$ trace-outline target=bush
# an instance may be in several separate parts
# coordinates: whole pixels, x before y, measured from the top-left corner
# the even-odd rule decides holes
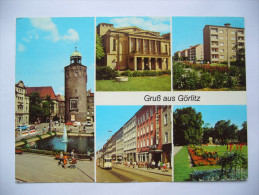
[[[122,76],[132,77],[132,72],[129,70],[124,71],[126,72],[121,73],[121,77]]]
[[[230,76],[229,75],[227,79],[226,86],[227,88],[231,88],[235,86],[236,86],[237,83],[235,79]]]
[[[192,72],[188,71],[186,75],[186,89],[193,90],[197,89],[198,87],[198,76],[196,72]]]
[[[202,88],[211,87],[212,79],[211,73],[207,72],[205,72],[201,75],[199,83],[200,86],[198,87]]]
[[[186,72],[183,68],[181,64],[182,63],[175,63],[173,67],[173,88],[177,90],[184,89],[185,85],[185,78],[184,76]]]
[[[132,77],[141,77],[142,76],[142,72],[138,71],[134,71],[132,74]]]
[[[215,78],[213,82],[213,87],[218,89],[219,88],[225,87],[224,86],[226,82],[227,76],[225,73],[215,72],[215,74],[214,78]]]
[[[116,71],[107,66],[97,66],[96,69],[96,80],[111,80],[118,76],[119,76],[119,75],[118,71]]]
[[[171,75],[171,70],[165,70],[160,72],[162,72],[162,74],[166,74]]]
[[[246,86],[246,73],[245,69],[241,69],[239,79],[239,84],[242,86]]]
[[[231,66],[229,70],[229,74],[230,76],[234,76],[235,77],[239,75],[239,69],[235,66]]]

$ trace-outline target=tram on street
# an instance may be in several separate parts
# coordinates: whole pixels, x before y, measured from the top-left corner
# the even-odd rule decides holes
[[[107,157],[103,156],[97,159],[97,163],[98,167],[105,169],[112,169],[112,162],[110,161],[112,161],[111,157]]]

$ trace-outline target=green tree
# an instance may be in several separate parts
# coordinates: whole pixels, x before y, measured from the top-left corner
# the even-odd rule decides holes
[[[45,119],[47,122],[47,119],[51,119],[51,114],[54,109],[54,103],[49,95],[47,95],[45,99],[42,103],[42,106]]]
[[[242,123],[242,129],[238,131],[238,139],[239,143],[247,143],[247,121],[246,121]]]
[[[219,143],[221,144],[225,144],[230,141],[234,143],[237,137],[237,132],[238,128],[235,124],[231,124],[231,122],[229,119],[228,121],[224,120],[221,120],[216,123],[214,128],[215,130],[215,138],[218,139]]]
[[[29,96],[30,100],[29,104],[30,110],[29,108],[30,123],[33,123],[39,119],[42,119],[43,117],[43,110],[41,106],[42,99],[40,98],[40,94],[37,92],[31,92]]]
[[[198,114],[195,109],[191,107],[186,107],[188,108],[177,109],[174,111],[173,116],[173,122],[174,126],[173,130],[174,136],[174,143],[177,145],[198,144],[201,143],[202,139],[203,131],[202,126],[204,122],[202,120],[202,115],[199,111]]]
[[[96,36],[96,61],[99,66],[100,64],[102,59],[105,55],[104,49],[102,44],[102,40],[101,38],[97,33]]]
[[[179,60],[179,56],[178,53],[175,53],[173,57],[174,62],[175,61],[178,61]]]

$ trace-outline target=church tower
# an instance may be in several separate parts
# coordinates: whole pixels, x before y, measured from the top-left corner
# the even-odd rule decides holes
[[[87,97],[86,93],[87,89],[86,90],[87,82],[87,67],[81,64],[82,57],[80,53],[78,52],[76,47],[75,46],[75,50],[70,56],[70,65],[66,66],[65,69],[65,122],[70,122],[68,121],[75,122],[73,121],[80,122],[86,122],[87,118],[87,102],[86,97]]]

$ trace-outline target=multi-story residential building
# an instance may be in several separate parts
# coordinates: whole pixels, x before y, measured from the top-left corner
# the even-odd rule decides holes
[[[88,90],[87,93],[87,121],[89,121],[92,125],[94,122],[94,93],[91,92],[91,90]]]
[[[29,97],[27,93],[26,88],[23,82],[24,81],[19,81],[15,86],[15,127],[23,125],[28,125],[29,123]]]
[[[162,157],[162,161],[165,162],[170,162],[171,164],[172,148],[172,128],[171,130],[172,124],[172,113],[171,106],[162,106],[161,111],[161,117],[162,135],[162,152],[163,150]]]
[[[123,132],[123,128],[119,128],[121,129],[117,131],[116,136],[116,161],[120,162],[123,161],[124,147],[124,139]]]
[[[228,23],[226,23],[225,26],[207,25],[204,27],[203,32],[204,54],[204,60],[213,63],[217,63],[225,61],[235,61],[237,58],[237,54],[239,49],[244,49],[245,37],[245,35],[244,28],[239,28],[233,27]]]
[[[157,32],[145,30],[135,26],[116,28],[114,28],[113,24],[101,23],[97,27],[97,34],[102,38],[105,56],[102,62],[104,66],[105,65],[117,70],[128,70],[126,69],[135,70],[171,70],[170,47],[170,33],[161,35]]]
[[[147,162],[149,162],[153,160],[157,163],[162,160],[162,136],[161,115],[161,106],[144,106],[136,113],[137,129],[137,149],[138,161]]]
[[[125,161],[136,162],[136,140],[137,142],[136,133],[137,132],[136,125],[136,117],[135,115],[128,121],[127,121],[123,127],[124,147],[124,159]]]
[[[185,60],[187,60],[188,56],[188,49],[183,49],[185,50],[180,51],[180,56]]]
[[[189,46],[191,47],[187,50],[188,53],[187,60],[191,62],[198,61],[202,61],[203,59],[203,45],[199,44],[193,46]]]

